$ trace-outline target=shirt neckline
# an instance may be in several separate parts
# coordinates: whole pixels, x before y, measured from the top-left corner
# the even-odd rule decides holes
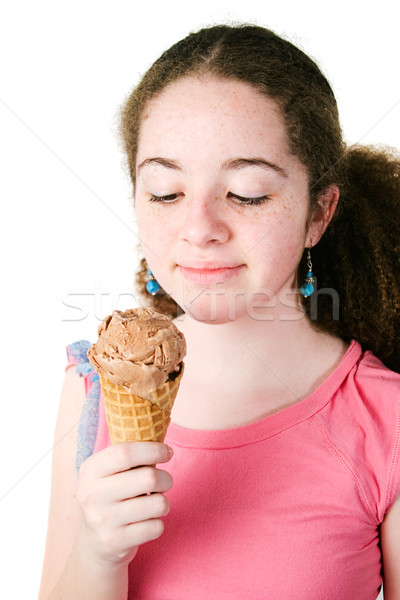
[[[190,448],[217,449],[228,449],[252,444],[270,438],[295,425],[312,417],[327,404],[362,354],[362,347],[356,340],[352,340],[340,363],[324,381],[306,398],[294,404],[253,423],[229,429],[217,430],[200,430],[183,427],[171,422],[167,431],[165,442],[173,445]]]

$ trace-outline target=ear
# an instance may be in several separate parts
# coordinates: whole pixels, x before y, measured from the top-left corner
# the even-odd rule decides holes
[[[318,243],[330,222],[333,216],[337,206],[340,194],[338,186],[334,185],[330,185],[324,190],[320,194],[312,216],[309,225],[306,238],[305,247],[311,247]]]

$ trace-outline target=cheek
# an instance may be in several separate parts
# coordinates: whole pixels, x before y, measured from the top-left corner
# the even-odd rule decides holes
[[[168,221],[160,218],[158,207],[150,207],[138,204],[136,207],[136,220],[138,228],[138,234],[140,239],[144,254],[149,263],[152,264],[156,261],[160,261],[165,249],[169,242]]]
[[[284,215],[281,211],[275,211],[267,223],[257,222],[253,221],[253,227],[247,231],[243,244],[246,256],[250,261],[264,273],[276,274],[280,272],[284,273],[288,273],[295,269],[301,258],[304,249],[305,231],[302,220],[298,218],[298,215],[286,210]]]

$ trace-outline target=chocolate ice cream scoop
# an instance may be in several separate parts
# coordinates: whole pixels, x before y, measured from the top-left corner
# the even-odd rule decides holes
[[[169,379],[173,379],[180,371],[182,361],[186,353],[186,344],[183,335],[169,318],[148,308],[134,308],[123,312],[116,310],[101,323],[98,329],[98,339],[88,352],[88,356],[96,371],[105,376],[111,383],[122,386],[126,390],[145,398],[155,389],[161,388]]]

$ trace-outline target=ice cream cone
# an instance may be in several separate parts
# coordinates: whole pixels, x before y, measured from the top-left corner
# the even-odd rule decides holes
[[[129,441],[154,441],[163,442],[170,420],[170,416],[184,370],[184,364],[181,362],[181,369],[174,379],[170,379],[159,389],[155,389],[149,393],[148,398],[145,399],[127,390],[123,386],[111,383],[103,374],[99,374],[103,396],[105,411],[111,442],[114,444]]]

